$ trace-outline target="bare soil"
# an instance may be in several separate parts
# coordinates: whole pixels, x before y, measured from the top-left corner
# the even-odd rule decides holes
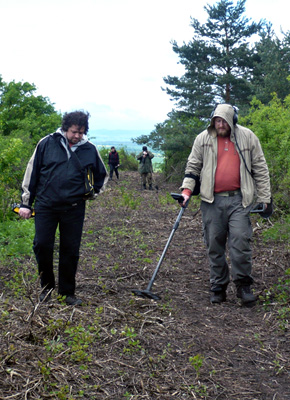
[[[154,190],[141,191],[139,174],[120,171],[120,180],[110,181],[106,192],[88,204],[77,279],[77,295],[85,303],[80,307],[68,307],[58,301],[56,290],[49,302],[40,304],[38,300],[39,282],[32,276],[37,270],[34,257],[10,261],[1,267],[0,294],[0,399],[32,399],[171,400],[175,399],[290,400],[290,353],[288,324],[280,315],[289,304],[280,305],[270,301],[266,307],[263,299],[289,268],[290,256],[283,243],[264,243],[261,232],[268,227],[268,223],[258,217],[254,219],[253,264],[254,289],[261,299],[254,308],[243,308],[237,299],[233,283],[228,287],[228,300],[220,305],[211,305],[209,301],[209,267],[202,235],[202,226],[198,200],[191,201],[171,242],[152,289],[161,299],[157,301],[134,296],[132,289],[146,289],[170,234],[179,211],[179,205],[169,197],[171,192],[178,192],[178,184],[168,183],[161,176],[155,175]]]

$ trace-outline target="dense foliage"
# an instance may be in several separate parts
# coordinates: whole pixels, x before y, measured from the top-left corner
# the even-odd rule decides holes
[[[27,162],[40,138],[53,131],[61,124],[61,115],[55,111],[54,107],[46,97],[36,95],[36,87],[29,83],[11,82],[7,83],[2,80],[0,75],[0,196],[1,200],[0,209],[0,221],[6,220],[11,214],[10,210],[13,203],[19,201],[21,184]]]
[[[259,100],[254,99],[252,102],[252,107],[248,115],[241,119],[241,123],[247,126],[256,133],[260,140],[262,145],[270,172],[272,189],[277,210],[281,214],[290,213],[290,206],[289,202],[290,194],[290,154],[289,150],[290,144],[290,94],[283,102],[275,96],[267,105],[263,105]]]

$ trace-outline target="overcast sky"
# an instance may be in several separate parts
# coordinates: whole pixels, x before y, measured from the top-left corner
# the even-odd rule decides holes
[[[113,129],[152,130],[156,124],[165,120],[173,105],[168,96],[160,88],[164,86],[163,77],[169,75],[182,75],[183,71],[172,48],[171,41],[175,39],[179,45],[192,39],[193,30],[190,26],[190,17],[194,17],[204,23],[208,15],[203,9],[206,4],[214,5],[218,1],[190,0],[0,0],[1,23],[0,28],[1,43],[0,58],[0,74],[5,82],[17,81],[34,83],[41,95],[49,98],[57,110],[61,112],[83,109],[91,112],[90,129]],[[290,24],[285,0],[247,0],[245,16],[256,22],[263,18],[272,23],[276,33],[280,32],[280,27],[285,31],[290,30]]]

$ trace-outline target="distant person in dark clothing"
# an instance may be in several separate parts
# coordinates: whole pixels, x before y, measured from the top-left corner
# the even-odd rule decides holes
[[[119,155],[114,146],[111,147],[111,152],[109,153],[108,162],[110,169],[110,179],[111,181],[113,177],[113,173],[114,171],[117,178],[118,179],[119,179],[119,175],[118,168],[120,166],[119,159]]]
[[[153,153],[149,152],[146,146],[143,146],[142,151],[137,157],[137,160],[140,162],[139,167],[139,172],[141,175],[142,182],[143,186],[143,189],[146,189],[146,184],[147,182],[149,186],[149,190],[153,190],[152,187],[152,173],[153,171],[152,160],[154,157]]]

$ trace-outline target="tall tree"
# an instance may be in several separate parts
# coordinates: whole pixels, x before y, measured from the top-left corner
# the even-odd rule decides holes
[[[290,71],[290,32],[284,34],[282,39],[278,38],[272,29],[272,25],[268,24],[267,29],[261,33],[261,40],[255,44],[255,56],[252,82],[254,87],[253,90],[255,97],[265,104],[269,103],[273,97],[273,93],[275,93],[279,99],[284,100],[290,93],[290,83],[289,79]]]
[[[0,83],[0,135],[5,136],[28,136],[33,142],[33,146],[42,137],[46,134],[53,131],[61,123],[61,116],[55,110],[53,104],[51,104],[48,98],[35,94],[37,89],[34,85],[27,82],[17,82],[13,81],[6,83],[1,78]]]
[[[197,129],[203,124],[204,128],[208,122],[210,114],[216,103],[225,102],[237,105],[240,110],[240,115],[246,115],[249,110],[251,100],[255,98],[265,104],[271,102],[274,93],[277,98],[284,100],[290,92],[290,33],[286,34],[282,40],[278,39],[272,30],[271,23],[262,20],[255,24],[244,16],[246,0],[237,1],[236,7],[231,0],[221,0],[214,5],[204,7],[208,14],[207,22],[203,25],[195,18],[191,18],[191,24],[194,29],[193,39],[187,44],[179,46],[173,41],[173,51],[179,56],[180,62],[184,66],[185,72],[182,77],[170,76],[165,77],[164,81],[167,85],[165,89],[175,103],[175,109],[168,115],[169,119],[162,123],[156,125],[155,129],[148,136],[136,139],[137,143],[150,143],[153,148],[162,149],[165,155],[165,160],[184,160],[187,147],[197,133]],[[201,125],[196,124],[196,120],[200,121]]]
[[[254,65],[254,52],[250,44],[253,36],[261,31],[264,25],[263,21],[256,23],[252,22],[244,16],[246,0],[238,1],[236,7],[231,0],[223,0],[212,6],[208,5],[204,7],[208,14],[207,22],[203,25],[195,18],[191,18],[191,25],[194,29],[193,39],[187,44],[180,46],[174,40],[173,51],[180,57],[180,62],[185,68],[185,73],[181,78],[169,76],[164,78],[164,82],[168,85],[165,90],[176,102],[177,109],[181,110],[201,118],[209,116],[209,110],[213,108],[214,103],[223,101],[241,106],[248,103],[252,93],[252,87],[250,83]]]

